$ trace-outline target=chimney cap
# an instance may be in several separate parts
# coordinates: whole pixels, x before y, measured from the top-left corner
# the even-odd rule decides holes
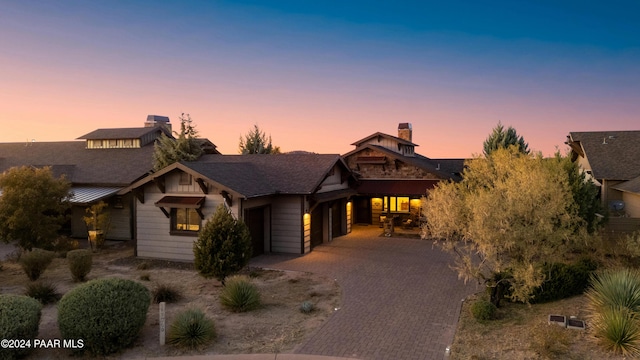
[[[400,123],[399,122],[398,129],[407,129],[411,130],[412,128],[412,124],[410,123]]]

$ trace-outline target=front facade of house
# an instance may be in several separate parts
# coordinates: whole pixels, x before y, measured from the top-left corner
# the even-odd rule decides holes
[[[197,161],[177,163],[139,180],[121,193],[131,192],[135,198],[135,229],[136,249],[138,257],[188,261],[193,261],[193,243],[201,229],[220,204],[224,204],[236,218],[242,219],[248,226],[252,236],[254,256],[266,253],[282,253],[305,254],[318,244],[329,242],[334,237],[350,233],[351,209],[349,198],[354,192],[349,188],[353,182],[350,171],[338,155],[298,154],[282,154],[276,155],[206,155]]]
[[[72,185],[70,221],[65,231],[75,238],[86,238],[88,229],[83,219],[86,214],[86,208],[101,201],[105,202],[109,205],[110,225],[105,237],[112,240],[130,240],[134,238],[134,224],[133,195],[126,193],[119,194],[120,191],[149,172],[152,168],[153,153],[155,140],[163,134],[172,137],[170,119],[163,116],[149,115],[143,127],[98,129],[78,138],[82,141],[9,143],[0,143],[0,172],[19,166],[50,167],[55,177],[64,176]],[[218,153],[208,140],[202,139],[203,147],[210,153]]]
[[[572,160],[578,162],[581,168],[600,188],[600,195],[603,205],[609,208],[613,216],[640,218],[640,145],[640,131],[599,131],[597,132],[572,132],[568,135],[566,144],[570,146],[571,150]]]
[[[412,126],[408,123],[400,123],[398,127],[398,137],[378,132],[353,143],[356,148],[343,156],[349,167],[358,178],[357,195],[354,199],[354,223],[378,224],[386,218],[390,216],[406,223],[410,219],[415,225],[420,217],[420,198],[440,181],[459,180],[465,159],[430,159],[414,152],[417,145],[412,142]]]

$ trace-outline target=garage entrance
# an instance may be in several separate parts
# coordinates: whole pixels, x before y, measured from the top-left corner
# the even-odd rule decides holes
[[[311,248],[312,248],[323,243],[323,219],[324,221],[323,212],[323,206],[318,206],[312,211],[311,218]]]

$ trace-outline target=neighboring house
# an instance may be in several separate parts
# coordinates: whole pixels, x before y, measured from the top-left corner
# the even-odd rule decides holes
[[[80,137],[83,141],[9,143],[0,143],[0,173],[17,166],[51,167],[54,177],[64,176],[71,183],[73,195],[71,199],[71,220],[67,230],[74,237],[87,238],[87,228],[82,218],[86,215],[85,211],[87,207],[100,201],[108,202],[111,221],[107,239],[128,240],[133,238],[133,213],[132,209],[133,199],[130,194],[117,195],[121,190],[148,173],[152,168],[152,162],[155,140],[163,133],[171,137],[169,118],[161,116],[149,115],[143,127],[131,128],[99,129]],[[215,146],[204,138],[201,143],[207,151],[217,153]]]
[[[120,192],[120,194],[132,193],[135,198],[136,223],[135,227],[136,253],[139,257],[189,261],[193,261],[193,243],[199,231],[214,212],[218,205],[225,203],[236,218],[243,219],[248,226],[252,235],[254,256],[268,252],[300,254],[308,253],[316,245],[330,241],[334,237],[350,232],[351,216],[351,204],[348,200],[355,192],[349,187],[355,180],[340,155],[301,154],[279,154],[275,155],[205,155],[193,162],[179,162],[146,176]]]
[[[354,223],[380,224],[381,216],[393,216],[399,219],[411,218],[415,221],[420,217],[420,198],[424,195],[440,181],[460,181],[465,159],[431,159],[416,153],[414,148],[419,145],[412,143],[412,127],[410,123],[400,123],[398,127],[398,137],[378,132],[353,143],[356,148],[352,151],[343,155],[346,162],[358,179],[356,190],[358,194],[354,199]]]
[[[640,131],[599,131],[595,132],[572,132],[568,135],[566,144],[570,146],[572,161],[578,161],[579,165],[600,188],[600,194],[602,203],[615,213],[623,212],[627,217],[640,218]]]

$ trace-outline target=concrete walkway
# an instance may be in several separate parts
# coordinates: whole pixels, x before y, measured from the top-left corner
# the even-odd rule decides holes
[[[373,226],[356,226],[351,234],[335,239],[332,243],[316,247],[311,253],[301,257],[282,255],[265,255],[254,258],[249,265],[284,270],[307,271],[336,278],[343,290],[343,304],[316,333],[312,334],[295,350],[295,354],[310,354],[365,359],[444,359],[446,349],[452,342],[459,315],[462,299],[479,289],[474,285],[465,285],[449,267],[452,262],[452,257],[433,247],[431,242],[416,239],[379,237],[383,230]]]

